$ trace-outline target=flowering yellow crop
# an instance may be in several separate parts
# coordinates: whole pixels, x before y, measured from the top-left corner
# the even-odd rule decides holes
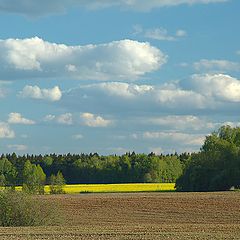
[[[105,193],[112,192],[110,193],[119,192],[144,192],[165,191],[174,191],[175,189],[175,183],[128,183],[124,184],[75,184],[65,185],[63,188],[64,192],[68,194],[89,193]],[[45,189],[45,193],[49,193],[50,189],[48,185],[43,189]],[[21,191],[22,187],[18,186],[15,190]]]
[[[66,193],[72,194],[77,193],[94,193],[119,192],[143,192],[164,191],[174,191],[175,189],[175,183],[135,183],[131,184],[127,183],[129,184],[81,184],[65,185],[63,189]],[[45,192],[48,193],[49,191],[49,186],[45,186]]]

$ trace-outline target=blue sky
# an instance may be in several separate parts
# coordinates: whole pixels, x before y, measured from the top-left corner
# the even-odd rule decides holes
[[[225,124],[239,126],[240,80],[240,33],[238,29],[240,2],[236,0],[125,0],[118,1],[106,0],[102,1],[66,0],[39,1],[35,0],[0,0],[0,148],[3,153],[9,152],[42,154],[54,152],[59,153],[99,152],[101,154],[121,154],[127,151],[166,153],[190,151],[197,151],[203,142],[205,136]]]

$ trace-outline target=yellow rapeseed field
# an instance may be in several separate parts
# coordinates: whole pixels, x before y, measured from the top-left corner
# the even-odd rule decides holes
[[[174,191],[175,189],[175,183],[128,183],[124,184],[75,184],[65,185],[63,188],[64,192],[68,194],[89,193],[96,193],[127,192],[144,192],[165,191]],[[46,185],[45,188],[45,193],[49,193],[50,189],[48,185]],[[22,187],[18,186],[15,190],[21,191]]]
[[[129,184],[79,184],[65,185],[63,189],[66,193],[72,194],[81,193],[96,193],[117,192],[143,192],[164,191],[174,191],[175,184],[173,183],[133,183]],[[49,191],[49,186],[45,186],[45,192],[48,193]]]

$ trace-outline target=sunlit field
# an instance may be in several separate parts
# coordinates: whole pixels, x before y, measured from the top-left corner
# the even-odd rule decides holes
[[[152,183],[148,183],[144,184],[142,183],[139,183],[135,184],[84,184],[70,185],[66,185],[63,190],[67,193],[81,193],[88,192],[92,193],[111,192],[143,192],[164,191],[174,191],[175,184],[173,183],[156,183],[158,184]],[[47,185],[44,191],[48,192],[49,191],[49,187]]]
[[[148,192],[169,191],[174,191],[175,189],[175,183],[132,183],[128,184],[77,184],[65,185],[63,188],[64,192],[68,194],[89,193],[99,193],[130,192]],[[49,193],[50,189],[48,185],[46,186],[45,187],[45,193]],[[21,191],[22,186],[21,188],[19,185],[16,189]]]

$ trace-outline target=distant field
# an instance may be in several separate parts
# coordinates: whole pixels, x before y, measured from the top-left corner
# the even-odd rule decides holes
[[[133,184],[86,184],[66,185],[63,190],[67,193],[71,194],[76,193],[95,193],[124,192],[143,192],[164,191],[174,191],[175,184],[173,183],[137,183]],[[49,193],[49,188],[47,185],[45,189],[47,193],[48,191]]]
[[[124,192],[147,192],[168,191],[174,191],[175,189],[175,183],[134,183],[132,184],[79,184],[65,185],[63,190],[68,194],[90,193],[105,193]],[[49,194],[49,186],[45,186],[45,192]],[[18,190],[21,190],[21,187],[17,187]]]
[[[30,227],[0,228],[0,240],[43,240],[52,239],[75,240],[79,239],[90,240],[136,240],[140,239],[145,240],[207,240],[240,240],[240,192],[191,193],[165,192],[155,192],[153,193],[120,193],[92,194],[72,194],[35,196],[46,203],[50,201],[59,206],[59,215],[65,215],[65,222],[62,226],[42,227]]]

